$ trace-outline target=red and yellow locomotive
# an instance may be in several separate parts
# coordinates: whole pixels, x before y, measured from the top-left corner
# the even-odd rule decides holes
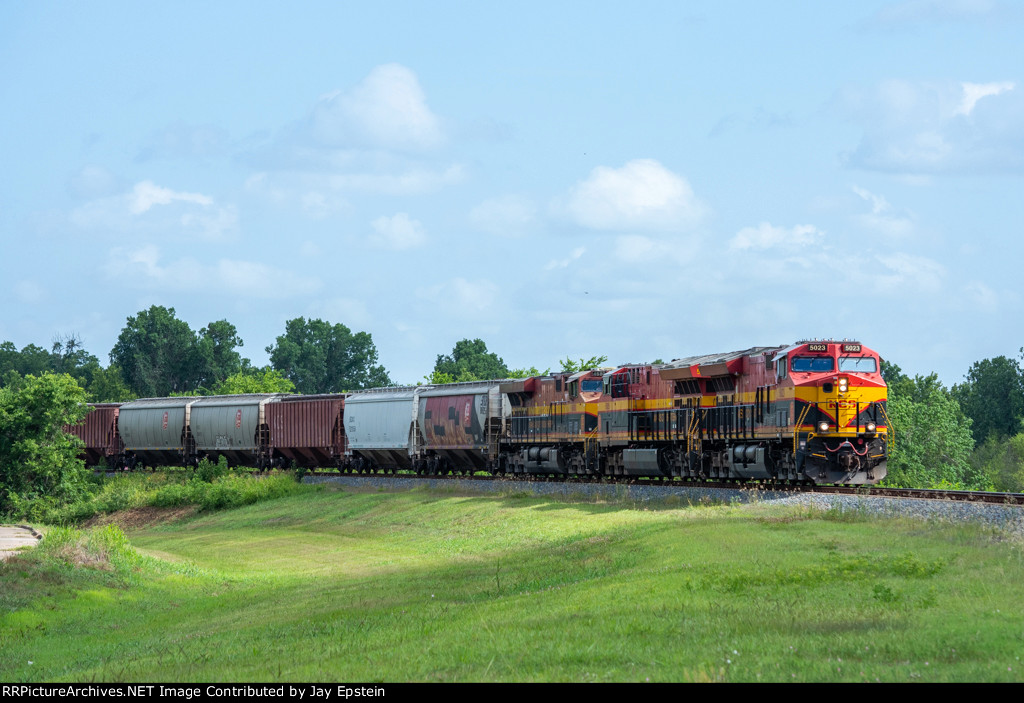
[[[879,355],[855,341],[814,340],[787,347],[757,347],[730,353],[683,358],[664,365],[641,365],[532,378],[500,385],[512,408],[497,460],[499,471],[542,474],[668,476],[690,478],[801,481],[834,484],[874,484],[886,476],[887,441],[886,386],[880,374]]]

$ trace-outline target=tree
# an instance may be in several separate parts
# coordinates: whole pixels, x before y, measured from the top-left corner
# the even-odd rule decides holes
[[[263,393],[292,393],[296,390],[293,382],[283,376],[280,372],[269,367],[244,372],[239,372],[228,377],[223,381],[215,386],[210,391],[212,395],[225,395]]]
[[[480,339],[464,339],[456,343],[451,355],[438,355],[434,369],[435,373],[446,374],[458,382],[508,378],[509,371],[502,359],[495,354],[487,351],[486,344]]]
[[[28,375],[15,387],[0,388],[0,514],[11,514],[30,519],[38,519],[46,508],[80,497],[87,488],[87,472],[83,463],[78,457],[80,441],[63,431],[63,426],[81,421],[86,413],[85,392],[72,377],[66,374],[45,374],[41,376]]]
[[[304,394],[329,393],[390,385],[391,381],[384,367],[377,364],[378,355],[370,334],[365,332],[353,333],[345,325],[329,323],[319,319],[306,320],[300,317],[286,322],[285,334],[277,337],[276,344],[266,348],[273,367],[294,384],[297,391]]]
[[[589,359],[583,359],[575,360],[568,357],[560,362],[562,366],[562,372],[567,373],[576,373],[582,371],[601,367],[608,360],[608,356],[596,356]]]
[[[1002,438],[1014,436],[1022,431],[1021,419],[1024,414],[1024,377],[1016,360],[1001,356],[973,363],[964,383],[954,386],[953,392],[964,412],[973,422],[973,434],[976,442],[982,443],[991,435]]]
[[[242,339],[238,336],[235,326],[224,319],[209,324],[199,332],[198,351],[202,366],[202,377],[199,385],[211,387],[224,381],[229,377],[239,373],[249,366],[249,360],[242,358],[236,348],[244,346]]]
[[[86,389],[89,395],[90,402],[102,403],[111,402],[121,402],[131,400],[136,397],[126,385],[118,366],[112,364],[105,369],[99,368],[95,371]]]
[[[130,390],[139,397],[165,397],[173,391],[189,391],[199,386],[205,375],[202,354],[199,349],[197,336],[186,322],[175,318],[175,309],[153,306],[148,310],[139,312],[137,316],[128,318],[110,355],[110,361],[119,367]]]
[[[423,382],[429,385],[441,385],[453,383],[456,381],[449,373],[439,372],[435,370],[429,375],[424,377]]]
[[[895,396],[889,395],[887,402],[887,414],[891,421],[890,432],[894,433],[895,447],[888,461],[888,474],[885,485],[904,487],[926,488],[943,486],[970,489],[984,489],[988,483],[983,474],[970,464],[969,460],[974,446],[970,419],[965,417],[956,401],[937,379],[934,373],[926,377],[919,376],[898,385],[902,390]]]
[[[508,378],[522,379],[541,376],[545,376],[550,374],[550,367],[543,372],[532,366],[528,368],[512,369],[508,371]]]
[[[1018,493],[1024,491],[1024,432],[1008,439],[998,438],[994,435],[989,436],[985,443],[977,447],[970,460],[973,468],[986,477],[997,491]]]

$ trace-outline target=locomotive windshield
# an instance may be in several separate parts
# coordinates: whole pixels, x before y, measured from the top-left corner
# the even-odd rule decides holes
[[[830,357],[795,357],[791,363],[791,370],[795,372],[826,372],[834,370],[834,359]]]
[[[839,357],[839,371],[861,373],[873,373],[877,371],[877,367],[876,360],[871,357]]]

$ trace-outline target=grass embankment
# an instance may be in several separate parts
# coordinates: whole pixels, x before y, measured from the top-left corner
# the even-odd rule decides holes
[[[1024,564],[1019,546],[975,528],[872,521],[858,516],[781,509],[770,505],[639,508],[627,505],[562,502],[522,496],[487,497],[419,492],[388,494],[304,487],[299,495],[133,531],[130,540],[147,558],[117,540],[113,527],[98,541],[114,544],[88,569],[68,565],[89,561],[68,547],[71,533],[63,533],[64,552],[46,544],[0,569],[0,680],[320,680],[797,681],[1022,680]]]
[[[239,507],[294,494],[302,490],[291,475],[273,475],[254,480],[245,474],[213,474],[203,477],[192,471],[171,470],[152,474],[136,473],[111,476],[96,476],[91,494],[74,503],[49,509],[42,517],[45,523],[66,526],[80,524],[96,516],[145,507],[167,508],[187,506],[199,511]]]

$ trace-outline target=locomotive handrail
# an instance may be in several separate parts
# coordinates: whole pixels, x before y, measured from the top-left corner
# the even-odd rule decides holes
[[[895,447],[895,428],[889,416],[885,405],[879,405],[879,406],[886,421],[886,426],[887,430],[886,435],[886,443],[887,453],[891,456]]]
[[[793,455],[796,456],[797,450],[798,439],[800,432],[800,427],[802,426],[805,419],[810,410],[811,404],[806,404],[802,412],[794,426],[793,449]]]

